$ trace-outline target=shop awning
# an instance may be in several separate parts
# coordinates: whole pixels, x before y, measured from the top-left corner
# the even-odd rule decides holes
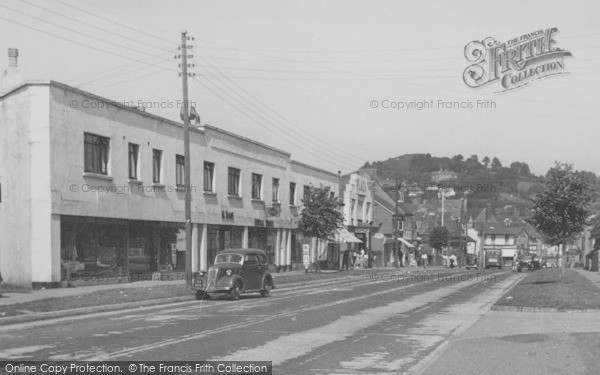
[[[396,239],[398,240],[398,241],[404,244],[408,247],[410,248],[414,248],[416,246],[407,241],[403,238],[400,237]],[[385,241],[385,243],[393,243],[393,238],[386,238]]]
[[[343,228],[338,231],[339,241],[343,243],[363,243],[363,241],[362,241],[356,237],[346,229]]]
[[[410,248],[414,248],[415,246],[409,242],[405,240],[406,239],[399,237],[401,238],[398,238],[399,241],[403,243],[408,247]]]

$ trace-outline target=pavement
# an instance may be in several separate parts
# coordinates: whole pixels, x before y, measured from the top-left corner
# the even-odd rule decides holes
[[[581,268],[576,268],[575,270],[579,272],[582,276],[586,277],[589,280],[595,285],[599,288],[600,288],[600,272],[596,271],[593,271],[585,270]]]
[[[452,336],[419,364],[413,373],[424,374],[461,374],[496,375],[512,373],[537,374],[598,374],[600,366],[600,311],[571,310],[566,312],[544,312],[490,311],[464,332]],[[600,273],[578,269],[576,270],[600,288]]]

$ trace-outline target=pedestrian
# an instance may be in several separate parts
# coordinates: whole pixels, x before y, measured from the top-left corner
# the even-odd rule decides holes
[[[348,270],[349,264],[349,252],[347,249],[343,254],[342,269]]]
[[[424,252],[421,256],[421,259],[423,264],[423,268],[425,269],[427,268],[428,260],[428,255],[425,253]]]

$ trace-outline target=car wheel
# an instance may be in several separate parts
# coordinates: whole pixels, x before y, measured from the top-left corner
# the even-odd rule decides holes
[[[210,299],[210,296],[206,293],[203,291],[197,291],[195,295],[196,299],[199,300],[206,300]]]
[[[241,293],[242,287],[240,282],[238,280],[234,285],[229,293],[230,299],[235,300],[239,299]]]
[[[263,297],[267,297],[270,295],[271,291],[273,288],[271,280],[267,280],[265,284],[263,289],[260,292],[261,296]]]

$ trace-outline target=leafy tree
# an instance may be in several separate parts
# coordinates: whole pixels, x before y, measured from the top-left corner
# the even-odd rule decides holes
[[[462,162],[464,158],[462,154],[458,154],[458,155],[453,156],[451,160],[455,162]]]
[[[549,170],[543,191],[533,197],[533,214],[529,221],[550,245],[562,245],[562,262],[561,281],[564,274],[567,242],[583,230],[589,215],[589,205],[592,199],[591,191],[588,180],[580,173],[573,170],[572,164],[557,163],[554,167]]]
[[[450,238],[450,233],[446,227],[443,227],[438,224],[432,230],[430,234],[430,244],[434,249],[436,253],[436,259],[439,259],[440,254],[443,247],[448,246]]]
[[[304,207],[301,213],[298,228],[302,234],[308,237],[315,237],[324,241],[333,239],[337,229],[343,227],[343,215],[340,209],[342,202],[330,192],[330,187],[315,187],[311,185],[305,197],[301,200]]]
[[[528,164],[516,161],[512,163],[511,162],[510,169],[514,174],[518,176],[529,177],[531,173]]]
[[[491,164],[491,168],[494,170],[500,170],[498,169],[502,168],[502,164],[498,158],[496,157],[495,156],[492,160]]]
[[[485,156],[482,160],[482,162],[487,169],[490,163],[490,158],[487,156]]]
[[[311,185],[308,190],[302,201],[304,207],[302,210],[298,224],[298,230],[302,233],[306,243],[311,244],[309,240],[312,237],[325,241],[330,240],[334,240],[336,230],[343,227],[343,215],[340,209],[342,202],[330,192],[330,187],[323,187],[322,185],[318,188]],[[314,253],[314,249],[311,249],[311,253]]]

